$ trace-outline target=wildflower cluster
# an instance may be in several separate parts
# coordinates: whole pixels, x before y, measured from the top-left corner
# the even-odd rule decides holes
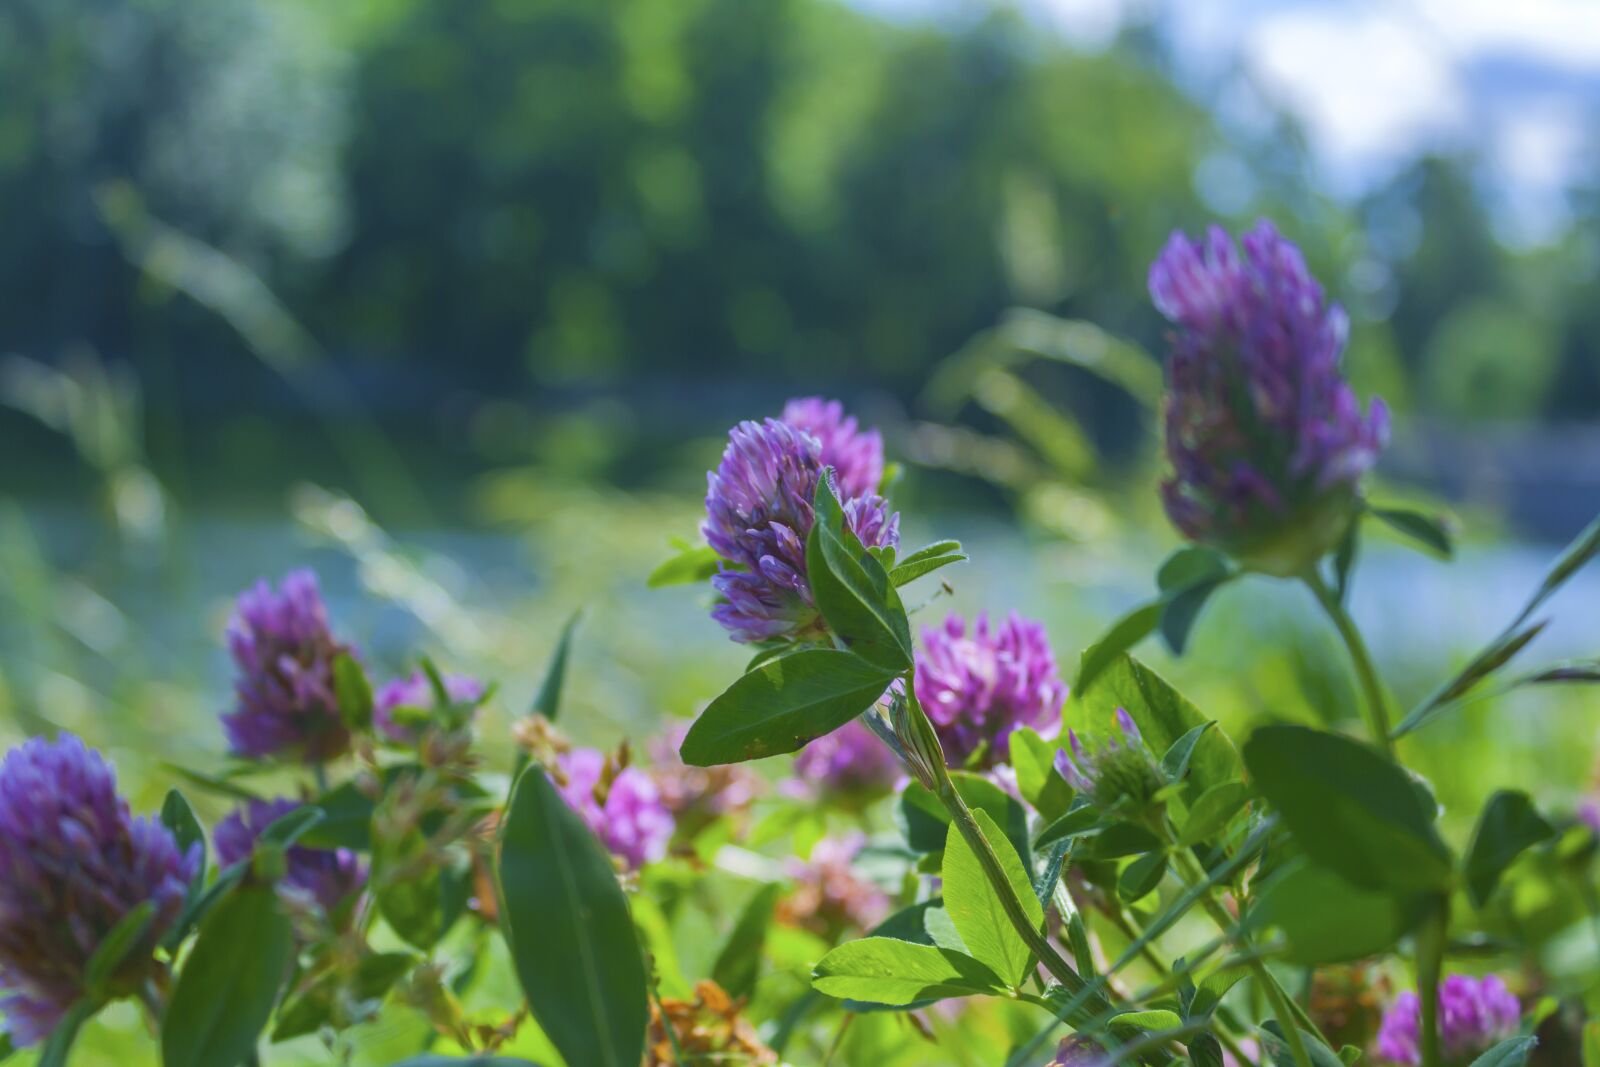
[[[9,1046],[44,1045],[53,1064],[103,1005],[132,998],[147,1012],[166,1067],[260,1062],[262,1041],[320,1040],[331,1062],[352,1062],[380,1014],[409,1012],[415,1057],[401,1064],[554,1062],[653,1067],[699,1059],[772,1064],[895,1054],[923,1038],[966,1061],[1077,1067],[1143,1065],[1528,1067],[1533,1049],[1580,1047],[1596,969],[1570,963],[1592,943],[1599,829],[1584,806],[1550,818],[1528,792],[1496,791],[1468,835],[1447,841],[1431,785],[1399,762],[1392,741],[1459,707],[1539,634],[1543,602],[1600,550],[1600,521],[1566,549],[1512,625],[1391,729],[1385,691],[1342,604],[1354,553],[1325,560],[1365,511],[1362,483],[1387,434],[1381,403],[1363,412],[1337,370],[1345,326],[1292,245],[1263,223],[1236,245],[1218,230],[1201,245],[1177,234],[1151,270],[1151,295],[1174,327],[1167,420],[1166,512],[1193,541],[1158,576],[1162,599],[1135,610],[1084,651],[1070,693],[1044,625],[999,605],[913,630],[910,585],[966,557],[954,540],[903,552],[886,492],[884,438],[833,401],[808,397],[734,429],[708,484],[703,535],[668,571],[710,585],[713,619],[754,658],[690,723],[597,748],[594,723],[562,712],[569,626],[526,715],[502,716],[495,685],[418,658],[355,651],[307,571],[246,591],[227,630],[235,699],[218,726],[221,767],[184,772],[200,803],[173,789],[156,819],[132,816],[106,760],[72,735],[24,741],[0,762],[0,1009]],[[1187,626],[1211,586],[1262,570],[1310,583],[1348,647],[1370,711],[1364,741],[1342,731],[1346,708],[1319,708],[1331,729],[1260,720],[1274,709],[1229,708],[1230,733],[1130,652],[1149,631]],[[1484,977],[1441,976],[1460,948],[1479,954]],[[1592,671],[1569,666],[1508,684],[1585,680]],[[780,782],[747,764],[793,753]]]

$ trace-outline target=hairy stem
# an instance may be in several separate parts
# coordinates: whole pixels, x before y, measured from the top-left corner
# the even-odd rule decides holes
[[[1302,577],[1338,631],[1349,653],[1363,695],[1367,729],[1375,744],[1393,759],[1393,742],[1390,735],[1388,699],[1361,634],[1338,597],[1314,569],[1309,569]]]
[[[1024,942],[1055,979],[1075,995],[1087,985],[1028,918],[1025,909],[1013,889],[991,843],[986,838],[967,805],[946,774],[939,784],[939,796],[961,834],[977,857],[986,877],[997,895],[1008,918]]]

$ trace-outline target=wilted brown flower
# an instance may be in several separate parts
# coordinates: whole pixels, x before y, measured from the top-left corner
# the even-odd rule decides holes
[[[742,1017],[743,1001],[732,999],[715,981],[705,980],[696,984],[694,1000],[661,997],[659,1005],[652,1004],[645,1067],[682,1067],[674,1050],[674,1041],[688,1062],[721,1062],[756,1065],[776,1065],[778,1055],[760,1041],[753,1026]]]

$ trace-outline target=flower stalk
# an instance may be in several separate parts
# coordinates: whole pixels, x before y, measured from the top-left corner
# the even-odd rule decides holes
[[[913,674],[909,671],[904,678],[905,695],[892,703],[895,732],[908,757],[909,768],[922,784],[936,795],[950,815],[954,824],[976,856],[1008,919],[1031,952],[1054,978],[1075,995],[1087,985],[1028,918],[1022,903],[1016,895],[996,853],[951,779],[935,729],[915,696]]]
[[[1394,750],[1389,723],[1387,696],[1359,630],[1338,597],[1313,567],[1304,572],[1303,579],[1336,628],[1350,656],[1363,696],[1363,706],[1367,728],[1375,745],[1392,759]]]
[[[1306,1025],[1315,1033],[1316,1027],[1286,993],[1263,961],[1248,951],[1251,945],[1248,937],[1236,929],[1236,924],[1216,896],[1214,889],[1207,888],[1199,897],[1201,905],[1222,933],[1245,952],[1245,961],[1278,1021],[1296,1067],[1314,1067],[1301,1035],[1299,1026]],[[1155,829],[1170,849],[1181,877],[1190,887],[1203,886],[1208,878],[1190,851],[1178,846],[1169,822],[1163,817],[1156,821]]]

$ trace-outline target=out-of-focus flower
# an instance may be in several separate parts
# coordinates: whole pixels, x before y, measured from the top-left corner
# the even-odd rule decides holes
[[[340,717],[334,688],[333,663],[338,656],[351,650],[333,637],[315,575],[306,569],[288,573],[276,591],[264,580],[240,596],[226,636],[236,670],[236,709],[222,718],[232,751],[239,755],[254,758],[291,755],[312,762],[323,762],[345,753],[351,737]]]
[[[619,767],[597,750],[576,748],[557,756],[556,771],[552,778],[565,802],[579,814],[593,833],[632,870],[664,857],[674,829],[674,820],[649,774],[635,767]]]
[[[1071,1035],[1062,1040],[1054,1057],[1046,1067],[1102,1067],[1109,1062],[1110,1057],[1104,1047],[1092,1039],[1077,1035]]]
[[[327,916],[333,914],[340,904],[364,886],[368,874],[356,853],[346,849],[324,849],[295,845],[286,850],[287,868],[280,885],[315,902]],[[251,800],[233,811],[218,824],[214,832],[214,841],[219,865],[226,867],[249,857],[260,835],[278,819],[302,807],[301,803],[287,797],[269,800]]]
[[[137,987],[155,965],[150,953],[178,916],[199,863],[199,844],[182,856],[172,834],[158,820],[133,817],[117,790],[114,771],[103,758],[72,735],[62,734],[55,742],[33,738],[9,752],[0,767],[0,1008],[4,1030],[19,1048],[45,1039],[73,1003],[86,992],[85,964],[121,919],[147,901],[154,905],[152,921],[112,978],[113,991],[124,992]]]
[[[680,757],[679,751],[690,724],[685,722],[675,725],[650,743],[651,764],[648,772],[656,785],[662,802],[672,814],[680,830],[690,834],[720,816],[738,816],[746,812],[763,787],[763,780],[746,766],[739,764],[699,767],[687,766]]]
[[[1578,819],[1589,827],[1596,835],[1600,837],[1600,798],[1592,797],[1580,803],[1577,812]]]
[[[760,1041],[755,1029],[742,1014],[742,1002],[733,1000],[715,981],[703,980],[696,985],[694,1000],[664,997],[651,1003],[651,1016],[645,1067],[677,1067],[681,1062],[674,1051],[674,1043],[689,1062],[728,1063],[770,1066],[779,1062],[777,1054]]]
[[[1333,1047],[1352,1046],[1365,1049],[1372,1043],[1383,1017],[1383,1003],[1389,992],[1389,983],[1373,964],[1353,963],[1340,966],[1322,966],[1314,971],[1311,980],[1308,1009],[1319,1030],[1327,1037]]]
[[[876,430],[861,430],[854,416],[848,416],[839,402],[818,397],[789,400],[782,413],[781,421],[814,436],[820,444],[820,460],[823,466],[834,468],[838,492],[845,498],[861,497],[878,492],[882,483],[884,466],[882,437]]]
[[[1327,303],[1298,249],[1264,219],[1244,236],[1242,257],[1226,231],[1212,226],[1203,244],[1176,232],[1149,270],[1149,290],[1157,308],[1174,326],[1165,417],[1167,453],[1174,472],[1162,487],[1169,519],[1190,539],[1216,546],[1253,567],[1275,574],[1296,574],[1336,544],[1349,525],[1361,480],[1387,441],[1388,414],[1380,399],[1364,413],[1338,366],[1349,326],[1342,308]]]
[[[712,613],[737,641],[751,643],[779,639],[802,641],[818,638],[825,632],[807,578],[805,542],[814,522],[812,500],[823,469],[818,439],[785,423],[770,418],[762,423],[744,422],[733,429],[718,469],[708,475],[707,516],[702,530],[710,547],[722,558],[722,569],[711,581],[723,600]],[[868,495],[842,500],[846,523],[865,546],[898,545],[898,515],[889,514],[882,498]]]
[[[867,842],[865,834],[858,831],[840,837],[824,838],[814,846],[808,860],[789,859],[787,872],[796,885],[793,892],[781,901],[777,910],[778,918],[787,924],[808,930],[831,942],[847,931],[871,929],[887,915],[891,901],[881,888],[859,876],[854,869],[855,860]]]
[[[1024,725],[1046,731],[1055,728],[1068,690],[1059,676],[1043,625],[1011,613],[1003,623],[992,625],[986,615],[978,615],[969,633],[967,623],[956,613],[949,616],[942,627],[923,629],[923,647],[915,659],[915,692],[936,730],[950,765],[990,767],[1009,759],[1009,736]]]
[[[1454,975],[1445,978],[1439,987],[1439,1028],[1442,1051],[1451,1067],[1467,1064],[1487,1049],[1517,1032],[1521,1013],[1519,1002],[1498,976],[1490,975],[1480,979]],[[1399,995],[1384,1017],[1377,1037],[1377,1052],[1380,1057],[1393,1063],[1413,1067],[1422,1063],[1420,1004],[1418,994],[1409,991]]]
[[[424,671],[416,671],[408,677],[389,681],[377,690],[373,703],[373,720],[375,728],[389,739],[403,743],[416,740],[417,730],[412,726],[396,721],[396,708],[431,710],[438,704],[432,682]],[[453,674],[442,677],[448,701],[459,704],[475,702],[482,698],[486,688],[480,680],[466,675]]]
[[[870,797],[889,791],[905,772],[891,749],[859,720],[855,719],[835,730],[808,743],[796,756],[794,767],[796,784],[806,791],[820,791],[833,795]]]
[[[1116,721],[1120,738],[1107,736],[1093,748],[1086,746],[1076,732],[1069,730],[1070,753],[1063,749],[1056,754],[1055,768],[1075,790],[1092,798],[1101,808],[1110,809],[1125,801],[1137,805],[1147,805],[1166,784],[1131,715],[1123,707],[1116,710]]]

